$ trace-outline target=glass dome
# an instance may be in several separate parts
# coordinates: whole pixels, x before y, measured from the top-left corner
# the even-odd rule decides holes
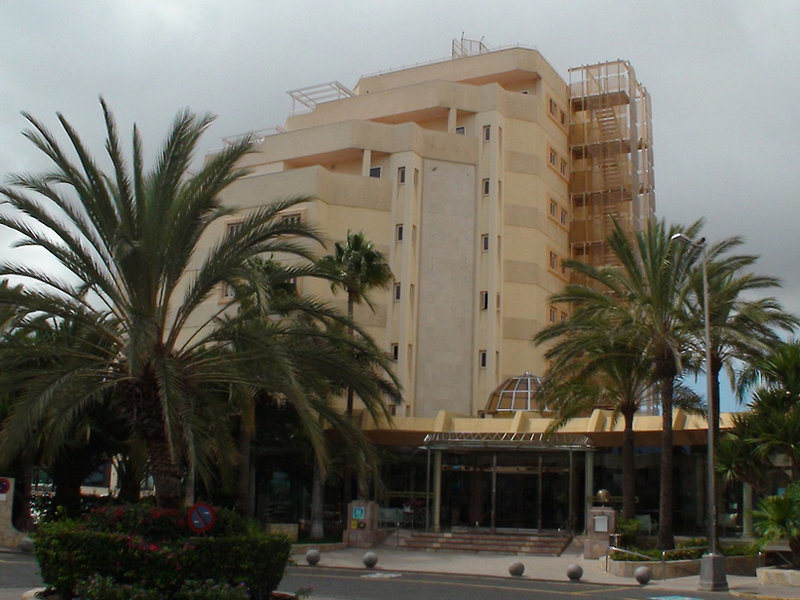
[[[492,392],[487,403],[484,413],[494,415],[500,413],[506,413],[520,411],[551,412],[546,405],[542,405],[538,397],[542,386],[542,379],[527,370],[523,375],[511,377],[504,382]]]

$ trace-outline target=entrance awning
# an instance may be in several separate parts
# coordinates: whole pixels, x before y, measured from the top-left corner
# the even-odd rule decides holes
[[[594,445],[588,436],[580,434],[555,433],[547,435],[540,433],[511,433],[443,432],[427,434],[424,439],[424,447],[428,449],[439,450],[461,449],[465,450],[480,449],[494,449],[548,451],[581,450],[594,450]]]

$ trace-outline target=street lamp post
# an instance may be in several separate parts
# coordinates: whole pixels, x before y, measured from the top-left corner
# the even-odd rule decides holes
[[[713,392],[711,374],[711,348],[709,294],[707,267],[707,245],[705,239],[695,240],[681,233],[675,233],[671,239],[702,250],[703,299],[706,375],[706,392],[708,407],[707,440],[707,501],[709,522],[708,531],[710,548],[708,553],[702,556],[699,586],[700,591],[726,591],[728,587],[725,566],[725,557],[717,552],[717,515],[715,465],[715,428],[718,417],[712,399]]]

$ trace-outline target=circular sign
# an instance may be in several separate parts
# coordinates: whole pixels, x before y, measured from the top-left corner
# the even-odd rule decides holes
[[[187,522],[190,529],[196,533],[204,533],[210,530],[213,526],[216,520],[215,510],[210,505],[203,503],[197,503],[189,510]]]
[[[11,486],[11,482],[6,478],[0,478],[0,494],[5,494],[9,491]]]

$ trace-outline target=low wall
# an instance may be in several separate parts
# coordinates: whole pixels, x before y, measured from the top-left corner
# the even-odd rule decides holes
[[[608,559],[607,572],[620,577],[633,578],[636,567],[647,566],[651,569],[653,579],[668,579],[695,575],[699,575],[701,559],[666,561],[622,561]],[[726,557],[725,568],[727,575],[755,576],[760,567],[764,565],[764,558],[758,554],[750,556],[738,556]],[[605,557],[599,560],[605,561]]]
[[[800,571],[791,569],[782,569],[774,567],[762,567],[757,569],[756,574],[757,580],[760,585],[777,585],[795,587],[800,587]]]

